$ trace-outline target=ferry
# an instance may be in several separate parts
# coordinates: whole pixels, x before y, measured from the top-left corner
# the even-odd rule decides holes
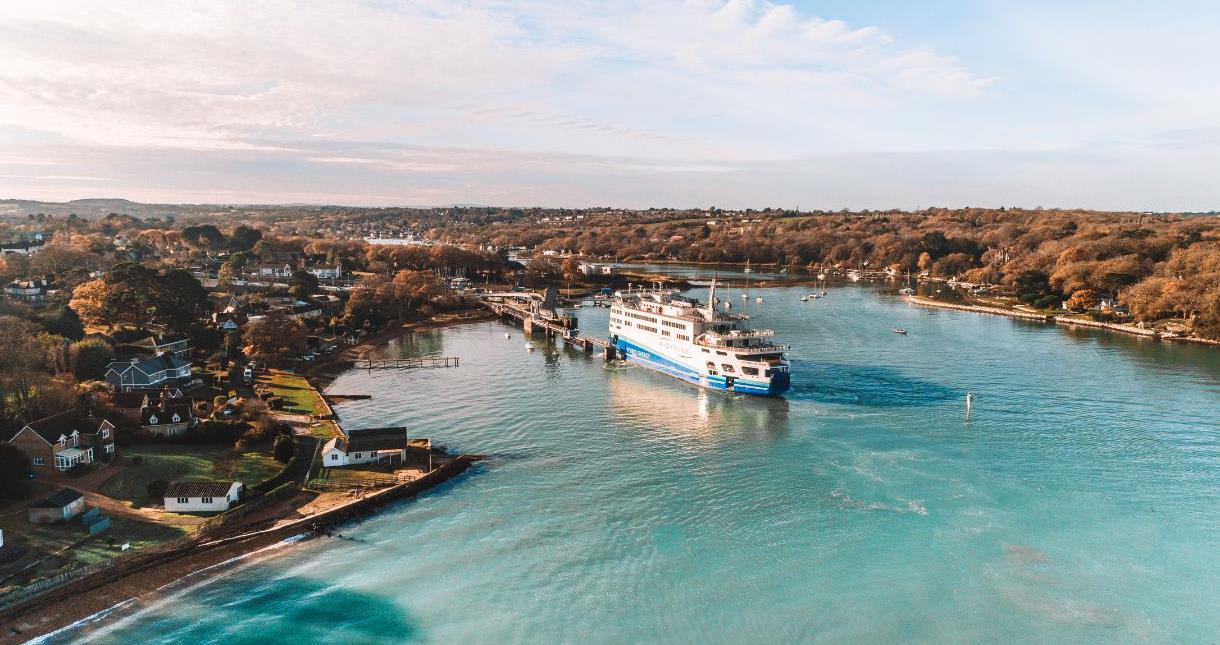
[[[790,388],[790,364],[783,354],[790,348],[772,342],[773,331],[747,329],[741,325],[749,316],[716,311],[716,286],[713,280],[706,305],[673,289],[630,290],[617,292],[611,308],[609,327],[612,345],[628,360],[709,389],[764,396],[779,396]]]

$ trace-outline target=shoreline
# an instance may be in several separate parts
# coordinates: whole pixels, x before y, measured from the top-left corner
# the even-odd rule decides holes
[[[308,380],[325,400],[324,389],[332,383],[340,374],[352,368],[355,362],[374,347],[383,345],[406,332],[437,328],[496,319],[495,314],[480,307],[476,307],[446,314],[436,315],[421,321],[391,324],[388,328],[364,337],[355,343],[319,360],[300,370],[299,374]]]
[[[22,643],[47,636],[70,627],[105,620],[110,614],[191,576],[203,576],[199,583],[205,582],[210,571],[264,551],[275,550],[268,557],[288,553],[288,548],[329,533],[330,528],[370,517],[382,506],[401,499],[413,497],[466,472],[472,464],[485,458],[481,455],[458,455],[447,463],[417,479],[366,494],[342,505],[276,527],[206,540],[203,536],[197,536],[185,544],[163,553],[152,552],[144,554],[144,561],[130,563],[122,570],[102,570],[61,585],[28,600],[0,610],[0,645]]]
[[[1167,335],[1153,329],[1143,329],[1130,325],[1103,322],[1071,316],[1062,316],[1051,314],[1040,314],[982,305],[943,302],[920,296],[901,296],[906,302],[926,307],[992,315],[1006,316],[1012,318],[1068,326],[1087,327],[1154,340],[1175,342],[1208,346],[1220,346],[1220,341],[1191,336]]]
[[[291,547],[329,533],[331,527],[374,517],[385,504],[419,495],[463,473],[485,456],[463,454],[445,457],[448,461],[417,479],[363,494],[342,504],[269,528],[226,531],[211,535],[204,532],[183,538],[177,545],[132,555],[132,559],[62,584],[19,603],[0,609],[0,645],[43,639],[74,626],[84,626],[108,620],[113,615],[188,578],[199,577],[198,584],[208,583],[214,574],[228,570],[227,564],[239,563],[266,551],[268,558],[288,553]],[[410,323],[400,323],[368,336],[299,372],[317,392],[329,411],[330,405],[322,389],[354,364],[364,353],[406,332],[496,319],[492,312],[471,308]]]

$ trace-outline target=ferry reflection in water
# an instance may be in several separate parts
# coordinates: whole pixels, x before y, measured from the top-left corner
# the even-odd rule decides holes
[[[741,440],[766,440],[780,437],[787,432],[789,421],[789,402],[784,399],[725,393],[691,387],[645,368],[621,363],[607,367],[611,372],[608,385],[611,414],[626,427],[641,429],[644,440],[689,444],[691,438],[708,445]]]

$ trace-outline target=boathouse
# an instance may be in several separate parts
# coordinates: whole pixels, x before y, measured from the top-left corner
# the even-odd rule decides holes
[[[323,467],[337,467],[360,464],[377,463],[401,463],[405,460],[408,443],[407,431],[405,427],[386,427],[344,431],[343,435],[330,440],[323,448]]]

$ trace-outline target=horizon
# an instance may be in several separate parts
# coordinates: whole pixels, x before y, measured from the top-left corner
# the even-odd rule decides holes
[[[1213,213],[1220,199],[1212,169],[1220,162],[1220,115],[1209,109],[1220,91],[1206,82],[1220,70],[1220,53],[1205,46],[1220,23],[1220,9],[1192,0],[1151,7],[1136,2],[1022,3],[881,2],[724,0],[653,3],[354,2],[323,6],[280,0],[254,5],[149,6],[129,0],[83,10],[72,2],[13,2],[0,7],[0,24],[9,36],[0,45],[0,192],[35,201],[67,202],[106,192],[141,203],[243,205],[305,204],[411,208],[453,204],[534,204],[543,208],[760,208],[816,210],[1036,207],[1131,212]]]

